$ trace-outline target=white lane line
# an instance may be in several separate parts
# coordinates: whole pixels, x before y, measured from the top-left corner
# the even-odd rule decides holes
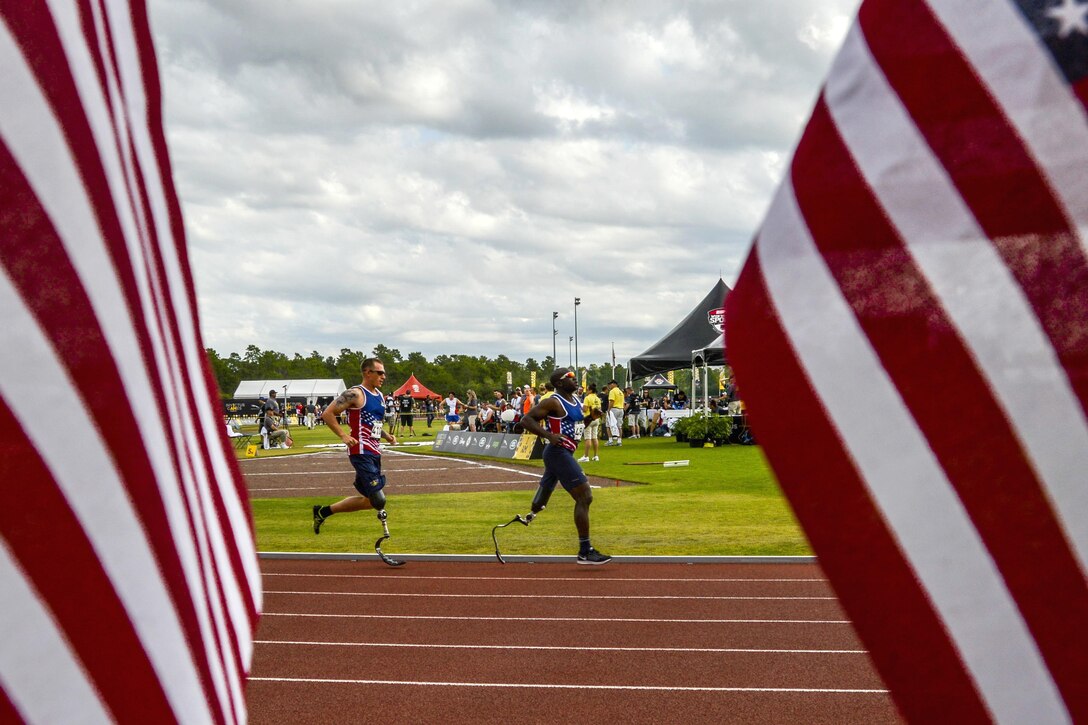
[[[658,624],[663,623],[700,624],[820,624],[851,625],[850,620],[773,619],[702,619],[680,618],[633,618],[611,617],[604,618],[584,617],[561,617],[557,616],[535,617],[429,615],[363,614],[272,612],[265,610],[261,617],[287,617],[320,618],[434,620],[466,621],[561,622]]]
[[[448,644],[420,643],[333,642],[295,641],[271,640],[257,640],[255,644],[293,646],[346,647],[463,649],[564,651],[585,652],[648,652],[707,653],[712,654],[725,653],[782,654],[867,654],[867,650],[803,649],[706,648],[664,647],[617,647],[522,645]]]
[[[245,477],[274,476],[284,476],[288,477],[314,475],[329,475],[344,474],[353,475],[354,471],[350,468],[346,467],[341,467],[334,469],[328,470],[293,472],[288,471],[280,472],[246,473]],[[457,470],[464,470],[460,468],[451,468],[447,467],[437,468],[403,468],[383,467],[383,470],[389,472],[411,472]]]
[[[687,686],[564,684],[538,683],[493,683],[348,679],[314,678],[250,677],[248,681],[321,684],[392,685],[435,687],[554,689],[693,692],[782,693],[839,694],[887,694],[889,690],[881,689],[803,688],[745,687],[709,687]]]
[[[528,482],[521,480],[515,481],[499,481],[452,483],[412,484],[393,482],[387,484],[390,490],[394,490],[413,487],[460,487],[494,485],[501,485],[524,484]],[[338,483],[324,486],[295,487],[247,488],[251,492],[274,491],[320,491],[327,490],[333,485],[339,490],[342,486]]]
[[[331,574],[309,573],[263,572],[264,577],[284,576],[297,577],[405,579],[436,580],[501,581],[532,581],[539,582],[572,581],[592,584],[603,581],[636,583],[645,582],[779,582],[787,583],[802,582],[826,582],[826,579],[816,578],[685,578],[681,577],[669,578],[650,578],[594,577],[590,578],[576,577],[520,577],[504,576],[484,577],[375,574]]]
[[[489,463],[485,463],[463,459],[443,457],[442,461],[449,461],[462,463],[479,468],[496,470],[534,478],[539,478],[542,474],[542,470],[527,471],[522,469],[510,468]],[[416,458],[425,458],[428,457],[421,454],[414,454],[397,451],[396,455],[406,456]]]
[[[458,487],[488,485],[494,485],[527,484],[533,482],[527,481],[523,480],[478,481],[439,483],[409,483],[391,482],[390,486],[395,489],[397,488],[418,487]]]
[[[557,594],[479,594],[356,592],[311,591],[265,590],[266,595],[291,595],[314,596],[326,595],[339,596],[384,597],[423,598],[517,599],[642,600],[752,600],[756,601],[771,600],[795,601],[802,600],[836,601],[836,597],[828,596],[736,596],[696,595],[602,595],[580,594],[569,595]]]
[[[327,491],[334,487],[338,491],[344,490],[342,486],[335,484],[331,484],[326,486],[310,487],[284,487],[262,488],[257,488],[249,487],[247,491],[256,492],[311,491]]]

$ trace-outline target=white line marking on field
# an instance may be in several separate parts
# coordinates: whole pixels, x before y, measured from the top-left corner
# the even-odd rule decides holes
[[[498,577],[440,576],[378,574],[331,574],[275,572],[263,572],[264,577],[280,576],[303,577],[403,579],[436,580],[499,581],[529,581],[540,582],[571,581],[592,584],[603,581],[618,582],[697,582],[701,583],[726,582],[780,582],[784,583],[805,582],[818,582],[825,583],[826,579],[816,578],[686,578],[682,577],[668,578],[650,578],[594,577],[590,578],[578,577]]]
[[[411,484],[392,482],[388,484],[389,489],[393,490],[412,487],[422,487],[426,488],[437,487],[460,487],[494,485],[501,485],[522,484],[527,482],[520,480],[514,481],[497,481],[479,482]],[[330,485],[313,487],[297,487],[247,488],[251,492],[274,491],[319,491],[328,490]],[[339,484],[330,484],[335,485],[339,488]]]
[[[288,477],[312,475],[329,475],[344,474],[353,475],[355,471],[346,467],[329,470],[296,472],[276,472],[254,473],[247,473],[245,477],[272,476],[281,476]],[[403,469],[391,468],[386,468],[387,471],[404,472],[438,471],[453,470],[460,470],[447,467],[440,468],[407,468]]]
[[[496,465],[492,463],[485,463],[463,459],[448,457],[443,457],[442,461],[454,461],[485,469],[497,470],[535,478],[539,478],[542,474],[540,470],[532,471],[525,471],[525,470]],[[428,457],[421,454],[415,454],[397,451],[396,455],[415,457]]]
[[[524,480],[504,480],[500,481],[481,481],[461,482],[439,483],[408,483],[390,482],[392,488],[421,487],[457,487],[487,485],[500,485],[521,484],[532,483]]]
[[[327,491],[334,486],[332,485],[326,485],[328,486],[308,487],[285,487],[263,488],[257,488],[249,487],[247,491],[254,492],[269,492],[276,491],[280,492],[287,491]],[[342,486],[335,486],[336,490],[341,490]]]
[[[851,625],[850,620],[764,619],[697,619],[675,618],[633,618],[611,617],[605,618],[549,616],[545,617],[477,616],[432,615],[361,614],[313,613],[273,612],[264,611],[261,616],[321,618],[433,620],[474,621],[492,622],[496,621],[533,622],[629,623],[646,624],[666,623],[699,624],[824,624]]]
[[[553,594],[480,594],[424,593],[356,592],[311,591],[266,590],[265,594],[316,596],[324,595],[343,596],[428,598],[519,599],[640,600],[731,600],[753,601],[776,600],[789,601],[806,600],[835,601],[836,597],[828,596],[729,596],[707,595],[602,595],[580,594],[573,595]]]
[[[617,646],[605,647],[575,646],[455,644],[409,643],[341,642],[288,641],[272,640],[255,640],[255,644],[271,645],[347,647],[465,649],[508,650],[574,651],[601,652],[647,652],[706,653],[711,654],[724,653],[781,654],[867,654],[867,650],[797,649],[710,648],[660,647],[621,647]]]
[[[887,689],[781,688],[765,687],[709,687],[685,686],[619,685],[575,684],[448,682],[313,678],[256,677],[248,677],[249,681],[319,684],[391,685],[435,687],[506,688],[541,689],[609,690],[642,691],[766,693],[852,694],[889,694]]]

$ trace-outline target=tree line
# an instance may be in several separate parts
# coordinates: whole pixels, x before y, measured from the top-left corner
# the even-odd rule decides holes
[[[535,371],[537,385],[544,383],[555,367],[555,362],[550,355],[539,361],[529,358],[522,363],[501,355],[493,359],[483,356],[459,355],[439,355],[429,360],[419,352],[412,352],[405,356],[398,350],[379,344],[369,353],[343,348],[336,357],[323,356],[315,350],[307,356],[297,353],[292,356],[273,350],[263,350],[255,345],[248,346],[243,354],[231,353],[224,357],[209,347],[206,351],[223,399],[231,398],[242,380],[317,379],[340,378],[349,386],[359,383],[361,361],[368,357],[378,357],[383,361],[387,374],[385,389],[391,391],[403,384],[413,372],[419,381],[438,395],[444,396],[452,390],[461,395],[470,388],[486,399],[492,390],[507,390],[507,372],[511,373],[513,387],[529,383]],[[613,369],[610,363],[585,365],[587,383],[596,383],[599,389],[613,378]],[[676,384],[690,391],[690,371],[676,371]],[[626,375],[626,368],[617,365],[614,376],[623,385]]]

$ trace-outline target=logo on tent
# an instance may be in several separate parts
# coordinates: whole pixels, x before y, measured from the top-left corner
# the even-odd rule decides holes
[[[725,308],[716,308],[707,312],[708,322],[718,333],[723,332],[725,316]]]
[[[665,376],[661,374],[656,374],[644,385],[651,386],[669,386],[670,384],[669,380]]]

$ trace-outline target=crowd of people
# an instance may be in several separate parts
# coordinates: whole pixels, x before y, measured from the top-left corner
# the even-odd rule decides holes
[[[502,390],[493,390],[489,399],[481,399],[474,390],[465,390],[463,401],[454,390],[441,399],[429,397],[417,399],[407,393],[397,396],[390,393],[384,395],[384,427],[400,435],[416,436],[416,417],[424,419],[429,430],[440,416],[446,429],[476,432],[517,433],[523,430],[522,419],[536,404],[556,393],[551,383],[544,383],[535,388],[529,385],[516,386],[508,398]],[[665,391],[659,397],[645,389],[639,394],[630,386],[623,388],[613,379],[599,392],[595,384],[589,384],[585,391],[579,385],[575,392],[582,398],[584,411],[600,410],[602,417],[587,424],[582,432],[584,447],[580,462],[599,461],[600,438],[605,438],[604,446],[622,446],[624,438],[668,435],[670,424],[663,411],[687,409],[689,401],[683,390]],[[290,447],[289,426],[295,424],[311,429],[324,424],[323,415],[327,407],[316,401],[288,403],[281,407],[276,390],[270,390],[267,397],[261,396],[258,419],[267,447]],[[737,402],[733,383],[727,383],[720,397],[711,400],[712,409],[719,414],[735,413]],[[347,424],[345,414],[340,414],[339,423]]]
[[[320,404],[314,401],[291,404],[286,402],[281,409],[277,390],[271,389],[267,395],[259,398],[260,407],[257,419],[262,439],[266,448],[288,448],[293,444],[289,431],[292,416],[300,427],[304,426],[312,430],[319,422],[324,409]]]

